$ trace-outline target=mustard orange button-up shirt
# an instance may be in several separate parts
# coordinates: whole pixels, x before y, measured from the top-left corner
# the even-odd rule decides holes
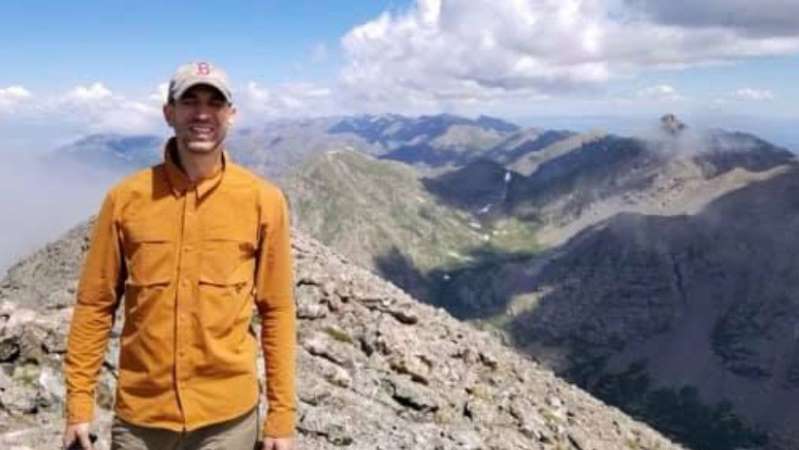
[[[165,145],[165,162],[128,177],[107,194],[95,223],[88,253],[79,282],[65,362],[67,393],[66,415],[69,423],[87,422],[93,419],[95,387],[118,303],[124,295],[124,325],[121,337],[115,414],[132,424],[176,430],[190,430],[243,415],[258,404],[258,387],[256,367],[257,343],[251,327],[255,303],[261,318],[261,342],[266,363],[269,411],[264,426],[266,436],[291,436],[295,430],[295,313],[289,219],[285,198],[280,190],[224,157],[222,167],[216,174],[193,185],[177,165],[174,138]]]

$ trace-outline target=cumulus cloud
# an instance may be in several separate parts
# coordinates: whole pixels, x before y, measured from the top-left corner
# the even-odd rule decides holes
[[[637,91],[636,96],[641,99],[660,101],[677,101],[682,100],[685,98],[678,93],[677,89],[670,85],[661,84],[641,89],[642,90]]]
[[[31,98],[32,96],[31,92],[22,86],[14,85],[4,88],[0,88],[0,112],[6,111],[10,111],[12,107],[17,105]]]
[[[774,99],[774,95],[772,91],[765,89],[742,88],[735,91],[732,96],[736,99],[741,100],[761,101],[770,100]]]
[[[449,101],[459,102],[522,99],[528,100],[596,88],[617,77],[635,75],[650,69],[675,69],[734,61],[758,56],[787,54],[799,51],[799,28],[772,23],[764,12],[752,12],[751,20],[738,22],[702,20],[682,20],[668,8],[699,12],[704,16],[727,17],[740,13],[743,6],[755,8],[745,1],[674,2],[617,0],[418,0],[409,9],[398,12],[386,12],[375,19],[353,29],[341,40],[347,63],[341,75],[342,86],[355,98],[363,102],[405,102],[433,106]],[[790,10],[797,7],[787,5],[781,11]]]
[[[70,91],[65,96],[66,99],[71,101],[89,103],[101,101],[107,99],[111,99],[113,96],[112,92],[101,83],[100,82],[96,82],[90,86],[77,86]]]
[[[32,95],[29,91],[22,86],[14,85],[6,88],[0,89],[0,99],[7,100],[18,100],[28,98]]]
[[[334,93],[330,88],[312,83],[299,82],[282,84],[271,87],[264,87],[251,80],[244,90],[237,93],[238,98],[237,103],[240,113],[246,116],[245,120],[253,121],[256,117],[260,120],[268,118],[283,117],[294,117],[314,115],[328,115],[341,111],[334,100]]]
[[[501,97],[509,92],[528,97],[540,96],[550,92],[576,89],[607,81],[609,74],[608,66],[601,58],[601,10],[595,2],[563,1],[531,2],[475,0],[468,2],[419,0],[409,12],[393,15],[385,12],[377,19],[351,30],[343,39],[342,44],[349,63],[342,73],[342,82],[369,100],[405,98],[419,103],[449,99],[478,100]]]
[[[152,133],[162,129],[162,116],[159,103],[153,102],[151,94],[150,101],[142,101],[131,99],[123,95],[114,93],[101,82],[96,82],[88,86],[76,86],[64,94],[48,100],[42,104],[40,109],[45,116],[71,122],[73,126],[84,128],[91,133],[105,132],[134,133]]]

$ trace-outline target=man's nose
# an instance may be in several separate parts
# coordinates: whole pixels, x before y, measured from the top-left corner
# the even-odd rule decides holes
[[[212,109],[211,105],[200,103],[198,103],[194,111],[195,118],[202,118],[204,119],[212,117]]]

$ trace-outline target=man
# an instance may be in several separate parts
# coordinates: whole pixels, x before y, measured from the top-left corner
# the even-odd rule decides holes
[[[93,417],[95,386],[117,307],[124,295],[124,325],[121,337],[112,450],[208,449],[252,450],[261,431],[258,422],[257,342],[251,326],[253,300],[261,319],[261,343],[266,361],[268,410],[263,429],[263,450],[286,450],[294,448],[295,396],[295,311],[287,207],[282,191],[232,162],[222,145],[236,112],[226,74],[209,63],[197,62],[180,67],[172,79],[163,113],[174,134],[164,147],[164,162],[128,177],[108,192],[94,225],[90,245],[80,279],[65,360],[67,424],[63,439],[65,447],[76,441],[85,449],[92,449],[88,430]]]

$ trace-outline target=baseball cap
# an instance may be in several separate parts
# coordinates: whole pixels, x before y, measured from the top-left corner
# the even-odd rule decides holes
[[[202,84],[211,86],[220,91],[228,102],[232,104],[232,96],[227,75],[224,71],[208,62],[201,61],[197,61],[180,66],[175,73],[170,81],[168,95],[168,100],[178,99],[189,89],[194,86]]]

